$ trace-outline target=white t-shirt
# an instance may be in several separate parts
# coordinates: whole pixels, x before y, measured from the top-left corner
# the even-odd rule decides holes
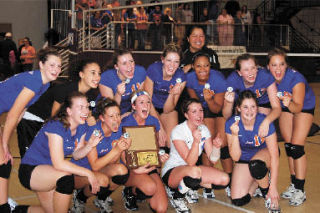
[[[162,169],[161,173],[162,177],[166,172],[172,168],[184,165],[188,165],[187,164],[180,155],[176,149],[173,143],[174,140],[181,140],[185,142],[189,150],[191,149],[193,142],[194,139],[192,133],[187,124],[187,121],[184,122],[178,125],[172,130],[171,136],[171,140],[170,154],[169,158],[165,163]],[[208,129],[205,125],[202,126],[204,127],[201,131],[202,138],[200,143],[199,144],[199,153],[198,155],[200,156],[204,148],[204,141],[209,138],[211,137],[210,131]]]

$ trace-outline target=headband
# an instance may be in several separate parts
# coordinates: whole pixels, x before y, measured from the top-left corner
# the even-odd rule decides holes
[[[138,97],[142,95],[147,95],[150,99],[150,95],[145,91],[140,91],[138,92],[132,96],[131,100],[131,104],[133,104]]]

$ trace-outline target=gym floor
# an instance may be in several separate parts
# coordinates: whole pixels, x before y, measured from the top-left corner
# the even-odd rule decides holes
[[[317,176],[317,171],[320,171],[320,133],[316,133],[318,134],[307,138],[305,146],[308,161],[306,182],[305,187],[307,198],[306,202],[300,206],[296,207],[290,206],[287,200],[281,198],[280,203],[282,212],[302,213],[306,212],[311,213],[320,211],[320,201],[319,203],[320,190],[319,173]],[[224,190],[215,190],[216,200],[207,200],[202,198],[202,190],[199,190],[200,200],[199,198],[199,203],[189,205],[193,213],[202,213],[214,211],[223,213],[224,212],[268,212],[264,206],[264,200],[261,198],[253,198],[249,204],[242,207],[238,207],[231,205],[230,199],[226,195]],[[10,179],[9,196],[14,199],[17,203],[27,205],[35,205],[39,204],[36,195],[31,191],[24,188],[20,183],[18,177],[18,169],[20,162],[20,158],[16,133],[14,133],[10,142],[11,151],[14,157],[14,164]],[[278,184],[278,192],[280,193],[286,189],[289,184],[289,173],[286,155],[285,154],[283,141],[279,141],[279,146],[281,151]],[[121,193],[122,187],[121,187],[110,196],[114,199],[113,211],[117,213],[129,212],[124,207],[121,197]],[[314,122],[319,125],[320,121],[320,83],[310,83],[316,96],[316,105]],[[86,212],[97,212],[98,210],[91,201],[93,201],[93,197],[88,200],[86,207]],[[138,203],[140,209],[136,212],[151,212],[146,202]],[[168,212],[171,213],[176,212],[169,203],[168,208]],[[1,123],[4,124],[5,115],[2,115],[0,119]],[[218,167],[222,168],[219,164]]]

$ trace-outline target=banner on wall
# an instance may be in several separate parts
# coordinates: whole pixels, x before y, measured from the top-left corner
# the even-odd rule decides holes
[[[238,56],[243,54],[247,52],[245,46],[222,46],[208,45],[207,47],[212,49],[218,54],[220,66],[221,69],[226,69],[233,68],[235,67],[235,63]]]

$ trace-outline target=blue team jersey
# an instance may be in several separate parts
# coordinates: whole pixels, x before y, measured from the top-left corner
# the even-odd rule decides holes
[[[311,88],[308,84],[308,83],[302,74],[296,71],[289,68],[286,69],[285,75],[280,83],[281,84],[277,84],[278,92],[282,92],[282,94],[286,94],[287,93],[292,96],[292,90],[295,85],[299,83],[304,83],[305,87],[305,94],[303,106],[303,110],[307,110],[315,108],[315,96]],[[282,108],[285,108],[282,102],[281,103]]]
[[[243,123],[242,123],[240,119],[239,126],[239,139],[241,150],[241,155],[240,160],[247,161],[251,160],[251,159],[258,151],[267,147],[265,140],[265,138],[262,138],[258,136],[258,132],[260,125],[265,118],[266,116],[263,114],[258,113],[256,117],[256,118],[254,126],[253,131],[249,130],[245,130]],[[225,126],[225,130],[227,134],[232,134],[230,129],[231,125],[235,122],[235,116],[233,116],[227,120]],[[267,135],[267,137],[275,133],[275,128],[273,123],[272,122],[269,126],[269,131]]]
[[[98,158],[102,157],[110,152],[112,148],[112,143],[114,140],[118,140],[121,137],[122,133],[122,127],[120,126],[118,131],[116,132],[112,132],[110,137],[103,137],[103,138],[98,144],[95,148],[96,148],[98,154]],[[93,126],[88,127],[85,138],[85,141],[88,141],[90,138],[94,130],[99,130],[102,134],[103,132],[101,121],[99,121]],[[79,160],[76,160],[72,159],[71,161],[76,164],[78,165],[89,169],[92,170],[92,169],[89,162],[87,157],[86,157]]]
[[[44,125],[39,131],[33,141],[30,147],[25,154],[21,161],[22,164],[35,165],[41,165],[45,164],[52,165],[51,157],[49,147],[47,133],[55,134],[61,136],[63,140],[63,149],[65,157],[72,154],[78,142],[85,133],[88,127],[86,123],[78,126],[76,130],[76,134],[72,136],[71,133],[70,128],[66,129],[60,121],[50,121]]]
[[[131,113],[131,114],[123,118],[121,123],[123,127],[124,126],[139,126],[134,117],[133,118],[133,113]],[[148,125],[155,126],[156,130],[157,133],[160,129],[160,124],[158,119],[153,116],[149,115],[146,120],[145,123],[145,125]]]
[[[148,67],[147,71],[147,75],[153,82],[153,92],[152,101],[153,105],[157,108],[161,108],[162,109],[166,101],[169,94],[170,89],[176,84],[176,79],[180,78],[181,79],[181,83],[186,81],[186,76],[182,69],[178,68],[175,73],[169,81],[163,80],[163,72],[162,67],[163,69],[163,63],[161,62],[155,62]]]
[[[126,84],[126,88],[125,92],[122,96],[120,105],[121,113],[122,114],[131,110],[131,106],[130,97],[131,93],[139,89],[143,89],[140,87],[145,80],[146,76],[146,71],[144,67],[137,65],[135,65],[134,77],[132,78],[128,84]],[[112,89],[113,93],[116,94],[117,90],[117,85],[121,83],[122,82],[120,78],[118,77],[117,72],[115,69],[111,69],[106,71],[101,74],[101,79],[100,84],[101,84],[108,87]]]
[[[50,83],[44,84],[41,76],[41,72],[38,70],[34,71],[30,71],[17,74],[12,77],[7,79],[7,80],[0,82],[0,89],[1,93],[0,98],[0,115],[4,112],[8,112],[10,110],[16,99],[24,87],[25,87],[31,90],[35,93],[35,95],[27,105],[26,108],[33,104],[49,87]]]
[[[209,77],[208,81],[207,82],[210,86],[210,90],[212,90],[215,94],[218,93],[222,93],[226,92],[227,86],[226,87],[227,84],[225,79],[223,75],[218,71],[214,70],[210,70]],[[191,72],[187,74],[187,88],[193,89],[195,92],[201,103],[204,108],[208,108],[208,105],[204,98],[203,93],[204,85],[199,84],[197,77],[195,72]]]
[[[235,71],[230,74],[227,79],[227,85],[228,87],[232,87],[236,95],[235,99],[237,99],[239,94],[243,91],[245,90],[249,90],[256,94],[258,102],[259,105],[269,103],[268,92],[267,94],[267,89],[275,80],[271,73],[264,69],[260,68],[258,68],[257,76],[255,82],[253,86],[248,88],[245,87],[242,77]]]

